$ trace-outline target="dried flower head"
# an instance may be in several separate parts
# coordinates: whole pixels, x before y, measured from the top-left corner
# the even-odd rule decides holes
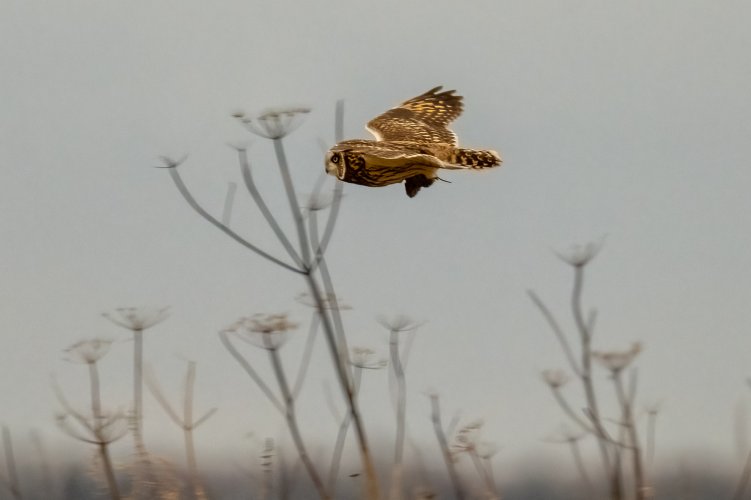
[[[284,108],[269,110],[255,118],[249,118],[242,112],[236,112],[232,115],[239,120],[249,131],[259,136],[270,139],[279,139],[284,137],[296,129],[302,122],[303,116],[310,112],[309,108],[298,107],[296,108]]]
[[[223,331],[238,335],[241,339],[258,347],[270,350],[275,350],[282,346],[288,339],[288,332],[297,328],[298,324],[289,321],[286,314],[256,314],[250,317],[242,317]]]
[[[379,323],[387,329],[394,332],[402,332],[411,331],[416,329],[423,324],[418,322],[407,316],[402,314],[398,314],[390,317],[384,316],[379,316],[377,319]]]
[[[618,373],[628,366],[642,350],[642,344],[639,342],[634,342],[629,350],[621,351],[592,351],[592,358],[599,362],[604,367],[609,370],[614,374]]]
[[[485,425],[483,420],[478,419],[470,422],[460,427],[455,433],[451,447],[453,452],[457,454],[464,452],[475,452],[479,443],[479,439],[482,428]]]
[[[567,383],[570,379],[569,375],[563,370],[559,369],[546,369],[541,372],[541,375],[545,383],[554,390],[558,389]]]
[[[76,363],[91,364],[96,362],[104,356],[109,351],[112,341],[101,339],[91,339],[79,341],[73,344],[63,351],[66,353],[65,360]]]
[[[577,244],[570,247],[568,251],[563,253],[555,252],[557,256],[570,265],[577,268],[582,267],[589,263],[599,252],[605,240],[601,240],[597,242],[591,242],[583,245]]]
[[[350,310],[353,308],[345,303],[341,302],[339,298],[335,294],[327,293],[322,296],[322,304],[324,309]],[[309,292],[302,292],[295,297],[295,300],[302,304],[316,309],[319,306]]]
[[[79,414],[72,416],[66,413],[60,413],[56,415],[56,421],[61,430],[70,436],[82,441],[109,444],[123,437],[128,432],[129,419],[121,409],[113,411],[104,411],[97,417],[85,417]]]
[[[361,347],[353,347],[350,360],[351,364],[357,367],[365,369],[378,369],[386,367],[388,365],[388,361],[383,358],[376,358],[376,353],[373,349]]]
[[[169,316],[168,307],[157,308],[151,307],[124,307],[115,309],[115,314],[103,313],[102,315],[117,325],[135,332],[139,332],[147,329],[161,322]]]

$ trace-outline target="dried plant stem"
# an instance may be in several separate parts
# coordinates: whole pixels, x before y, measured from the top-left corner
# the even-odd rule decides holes
[[[225,197],[225,201],[221,221],[224,226],[229,226],[231,222],[231,218],[237,186],[236,182],[230,182],[228,185],[227,193]]]
[[[352,421],[351,417],[351,413],[345,413],[341,420],[336,439],[329,470],[328,483],[329,490],[334,497],[335,495],[336,485],[342,456],[347,434]],[[353,374],[353,378],[355,389],[355,393],[359,391],[361,380],[362,368],[355,366]],[[336,418],[339,413],[335,413]]]
[[[341,349],[337,341],[336,334],[326,308],[322,294],[315,279],[312,275],[306,275],[309,287],[317,309],[322,321],[323,328],[340,386],[344,394],[346,403],[354,425],[364,473],[366,481],[365,488],[366,492],[365,498],[372,500],[380,498],[379,487],[374,464],[371,455],[354,387],[343,359]]]
[[[294,397],[297,398],[305,381],[310,362],[312,356],[312,352],[320,323],[320,319],[317,313],[314,313],[311,319],[309,330],[299,368],[292,391]]]
[[[646,451],[647,463],[650,467],[653,463],[656,446],[656,422],[658,411],[654,410],[649,410],[647,417],[647,432]]]
[[[90,383],[92,413],[94,420],[94,433],[97,439],[97,446],[98,452],[102,461],[104,472],[112,500],[119,500],[121,497],[109,451],[109,444],[102,433],[102,428],[105,418],[102,412],[101,405],[101,396],[98,370],[96,362],[88,363]]]
[[[23,499],[17,472],[15,456],[10,431],[7,426],[3,425],[2,428],[2,436],[7,474],[7,486],[14,499],[19,500]]]
[[[133,359],[133,412],[131,421],[137,464],[137,469],[133,484],[134,488],[131,494],[136,498],[146,498],[155,494],[158,487],[158,482],[152,467],[150,457],[145,445],[143,434],[143,330],[132,329],[134,342]]]
[[[105,474],[108,486],[112,500],[119,500],[121,497],[114,472],[114,468],[112,462],[109,452],[108,443],[104,442],[101,442],[97,444],[99,454],[102,461]]]
[[[219,332],[220,339],[225,347],[262,391],[269,401],[282,413],[284,412],[284,406],[277,398],[268,386],[231,342],[229,338],[229,334],[224,331]]]
[[[431,406],[431,418],[434,429],[449,475],[457,500],[464,500],[465,496],[455,467],[454,459],[449,448],[447,439],[441,422],[441,418],[439,398],[437,394],[430,394]]]
[[[306,232],[303,215],[296,196],[281,136],[274,136],[272,140],[276,157],[293,218],[299,246],[299,253],[294,249],[263,201],[253,182],[245,153],[240,149],[240,162],[247,189],[295,264],[289,264],[263,251],[240,236],[201,207],[185,185],[178,171],[179,162],[168,161],[167,168],[176,187],[187,203],[202,217],[234,240],[255,253],[287,270],[304,276],[319,315],[336,374],[354,424],[365,480],[365,498],[373,500],[380,498],[378,481],[365,430],[356,399],[341,320],[336,309],[327,309],[322,288],[315,273],[319,270],[327,296],[333,296],[333,287],[323,257],[323,253],[331,237],[338,212],[342,189],[339,182],[336,187],[334,201],[321,241],[317,239],[317,234],[309,236]],[[225,337],[221,337],[225,345],[267,395],[257,376]],[[337,134],[341,134],[342,103],[337,103]]]
[[[578,472],[585,487],[587,494],[587,498],[595,498],[593,486],[585,467],[577,439],[572,438],[567,440],[569,444],[569,448]]]
[[[246,240],[207,212],[204,208],[200,206],[192,195],[183,181],[178,171],[178,167],[166,168],[174,184],[187,203],[202,217],[241,245],[247,248],[258,255],[278,265],[283,268],[295,273],[303,273],[300,269],[282,261],[257,247]]]
[[[580,337],[581,347],[581,366],[580,379],[584,388],[587,405],[599,446],[602,460],[606,473],[609,477],[610,491],[612,500],[622,500],[622,481],[620,467],[613,467],[611,463],[611,453],[606,431],[603,426],[591,375],[591,368],[592,354],[591,343],[592,333],[585,321],[581,303],[583,281],[584,265],[574,266],[574,283],[571,300],[571,308]]]
[[[252,172],[247,155],[247,151],[241,148],[238,152],[239,161],[241,168],[241,172],[246,188],[277,238],[285,249],[288,254],[293,260],[297,266],[301,266],[302,262],[298,253],[294,248],[269,209],[256,185],[252,176]]]
[[[300,432],[297,420],[295,401],[289,386],[277,349],[271,345],[268,336],[264,336],[264,341],[267,342],[267,348],[272,366],[280,388],[285,409],[284,413],[291,436],[299,456],[319,495],[323,499],[328,499],[332,498],[326,488],[308,453]]]
[[[488,498],[495,500],[500,499],[500,495],[497,493],[491,472],[484,465],[475,447],[471,447],[468,451],[474,466],[485,485],[485,489],[489,496]]]
[[[193,413],[194,392],[196,372],[196,362],[189,360],[185,378],[183,401],[183,416],[179,417],[177,413],[172,407],[165,396],[152,372],[148,372],[146,379],[147,386],[157,401],[173,422],[183,430],[183,434],[189,483],[191,488],[190,493],[190,498],[202,499],[206,497],[205,492],[200,480],[197,463],[194,441],[194,430],[216,412],[216,408],[209,409],[201,418],[194,420]]]
[[[592,378],[592,350],[591,343],[596,315],[594,311],[585,319],[582,304],[582,296],[584,277],[584,269],[588,260],[581,263],[570,263],[574,269],[574,281],[570,302],[570,306],[578,333],[580,346],[578,361],[562,329],[549,309],[533,291],[528,291],[529,296],[540,311],[556,337],[572,370],[580,380],[584,394],[586,405],[584,412],[589,422],[585,421],[570,406],[557,388],[553,389],[554,397],[568,417],[584,430],[592,434],[596,438],[610,493],[611,500],[619,500],[623,498],[619,442],[610,438],[603,424]]]
[[[556,401],[567,416],[581,427],[583,431],[595,434],[594,433],[596,432],[592,425],[589,424],[574,411],[573,410],[568,402],[561,393],[560,388],[556,387],[556,388],[550,387]]]
[[[140,461],[148,462],[148,454],[146,450],[143,435],[143,428],[142,424],[143,412],[143,330],[133,330],[134,351],[133,352],[133,379],[134,383],[133,390],[133,419],[132,419],[134,443],[137,455]]]
[[[390,332],[390,351],[391,365],[395,377],[396,385],[396,433],[394,453],[394,460],[392,466],[392,473],[390,495],[390,500],[400,500],[402,495],[403,463],[405,432],[406,427],[405,423],[406,411],[406,378],[399,351],[399,331],[392,329]]]
[[[577,376],[581,376],[581,370],[570,345],[557,321],[549,309],[537,295],[534,291],[528,289],[527,294],[538,308],[550,327],[557,339],[572,370]]]
[[[294,188],[285,152],[281,138],[273,139],[274,150],[280,169],[284,186],[290,206],[298,236],[300,250],[302,255],[303,269],[309,270],[312,263],[311,259],[309,242],[305,230],[305,226],[303,220],[303,216]]]
[[[335,297],[332,283],[326,267],[322,252],[323,244],[314,245],[320,250],[317,256],[318,267],[311,259],[310,245],[299,204],[296,197],[292,179],[281,139],[273,139],[274,149],[297,232],[303,264],[299,271],[304,275],[319,314],[332,358],[336,374],[345,397],[354,424],[365,477],[366,498],[375,499],[380,497],[379,488],[375,469],[370,452],[364,427],[355,396],[351,373],[349,370],[347,346],[337,308],[330,309],[326,307],[320,286],[314,274],[314,268],[319,267],[328,296]],[[333,219],[330,219],[326,229],[333,228]],[[317,233],[310,237],[317,242]],[[331,236],[329,231],[325,236]]]
[[[186,375],[184,401],[183,414],[183,432],[186,456],[186,460],[191,486],[191,493],[197,498],[201,498],[205,497],[204,491],[199,478],[193,432],[195,425],[193,422],[193,400],[195,380],[196,362],[189,362]]]
[[[635,500],[646,500],[649,489],[645,481],[642,459],[642,453],[638,437],[638,433],[633,416],[633,404],[635,392],[636,371],[632,371],[633,376],[632,381],[632,388],[627,396],[623,383],[621,370],[613,373],[613,380],[615,387],[616,393],[621,409],[621,424],[628,438],[628,448],[630,449],[632,457],[632,467],[634,476]]]

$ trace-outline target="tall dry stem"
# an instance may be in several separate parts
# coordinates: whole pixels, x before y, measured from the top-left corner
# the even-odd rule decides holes
[[[23,499],[18,476],[16,462],[11,435],[9,428],[3,424],[2,429],[2,437],[7,474],[6,485],[14,499],[19,500]]]
[[[182,162],[164,158],[165,165],[177,189],[189,205],[202,217],[234,240],[258,255],[289,271],[303,276],[319,316],[330,354],[335,373],[354,425],[365,480],[363,497],[374,500],[380,498],[379,485],[364,425],[355,394],[353,377],[348,362],[348,351],[340,316],[337,309],[327,309],[324,297],[336,296],[325,261],[324,253],[333,232],[339,209],[342,191],[341,182],[337,181],[334,191],[334,198],[323,234],[318,236],[316,224],[309,232],[304,222],[304,216],[297,198],[282,139],[293,130],[297,115],[308,111],[297,109],[266,113],[256,120],[246,119],[243,114],[234,115],[252,132],[272,140],[273,146],[289,207],[293,219],[298,247],[294,247],[268,208],[255,184],[245,149],[238,149],[241,172],[246,188],[291,260],[291,264],[275,257],[251,243],[210,214],[198,204],[182,180],[177,168]],[[337,105],[336,128],[337,141],[341,140],[343,107],[340,101]],[[314,214],[310,218],[315,225]],[[247,372],[251,373],[247,366],[243,365]]]

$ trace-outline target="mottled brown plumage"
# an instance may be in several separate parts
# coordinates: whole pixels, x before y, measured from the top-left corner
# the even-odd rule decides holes
[[[413,198],[422,187],[429,187],[438,178],[437,169],[483,169],[501,165],[501,157],[495,151],[464,149],[458,148],[457,136],[447,126],[462,113],[462,97],[455,95],[453,90],[440,92],[442,87],[436,87],[389,110],[370,121],[366,128],[375,136],[376,140],[349,140],[341,142],[330,149],[326,156],[326,171],[346,182],[375,187],[404,182],[407,195]]]

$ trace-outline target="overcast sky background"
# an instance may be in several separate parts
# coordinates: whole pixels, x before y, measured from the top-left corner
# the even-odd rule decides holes
[[[247,453],[241,435],[284,436],[285,430],[270,407],[218,341],[216,332],[240,316],[285,311],[304,325],[312,312],[292,299],[305,288],[301,279],[252,255],[199,218],[181,199],[164,170],[153,169],[159,155],[191,155],[180,171],[203,206],[220,215],[228,182],[239,180],[235,154],[226,143],[247,140],[258,181],[285,225],[290,221],[269,142],[249,135],[229,114],[238,109],[255,112],[277,105],[307,105],[314,111],[286,143],[299,193],[308,193],[323,168],[319,139],[332,144],[335,100],[346,99],[345,136],[367,138],[364,124],[377,114],[438,84],[465,95],[465,111],[454,126],[463,145],[496,149],[504,156],[504,167],[487,173],[445,173],[451,184],[438,183],[409,200],[400,185],[376,189],[347,185],[340,219],[328,256],[339,293],[354,309],[344,315],[352,343],[386,351],[387,336],[375,316],[401,312],[426,322],[417,334],[408,369],[410,430],[427,451],[434,450],[425,390],[438,390],[448,418],[456,411],[486,420],[485,437],[502,447],[498,460],[505,466],[527,458],[566,458],[565,450],[542,442],[564,419],[539,377],[540,370],[565,364],[558,345],[525,293],[536,289],[572,333],[568,304],[572,272],[550,251],[606,237],[605,247],[588,270],[585,300],[600,311],[595,343],[598,349],[623,349],[638,339],[646,347],[639,359],[641,403],[664,401],[658,429],[658,459],[670,464],[673,455],[702,452],[703,456],[735,461],[733,414],[750,396],[744,381],[751,373],[751,292],[750,171],[751,3],[740,1],[476,1],[290,2],[227,1],[99,2],[0,2],[0,230],[1,418],[22,440],[29,429],[38,428],[51,444],[83,449],[55,429],[52,416],[58,407],[48,386],[53,371],[73,400],[86,402],[85,369],[62,361],[62,350],[79,339],[99,336],[119,340],[100,365],[108,406],[127,405],[130,399],[130,347],[128,333],[99,316],[101,312],[128,305],[172,306],[172,317],[146,334],[146,356],[175,401],[186,359],[198,361],[198,408],[219,407],[217,415],[198,431],[197,446],[237,457]],[[389,453],[393,429],[385,371],[365,374],[363,407],[384,456]],[[306,435],[336,429],[322,402],[324,380],[332,381],[322,344],[301,403]],[[234,227],[267,250],[283,253],[246,196],[238,192]],[[180,435],[147,395],[146,442],[179,444]],[[284,349],[292,370],[304,341],[304,326]],[[248,355],[265,367],[265,353],[249,348]]]

